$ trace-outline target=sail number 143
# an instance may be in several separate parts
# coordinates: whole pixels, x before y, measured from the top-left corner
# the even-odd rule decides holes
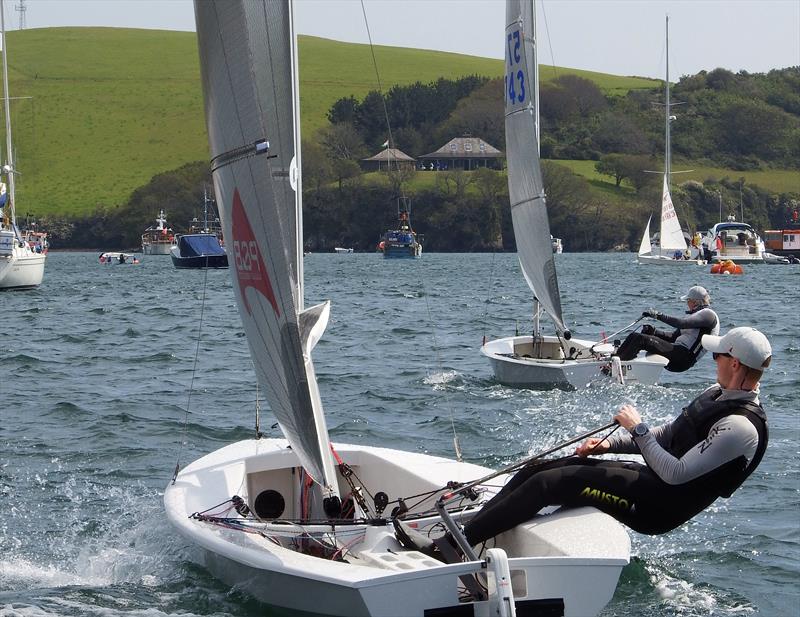
[[[525,71],[522,62],[521,47],[522,39],[521,34],[519,29],[511,31],[507,35],[507,57],[508,59],[507,70],[505,77],[505,87],[507,98],[507,102],[513,105],[524,103],[527,95],[527,87]]]

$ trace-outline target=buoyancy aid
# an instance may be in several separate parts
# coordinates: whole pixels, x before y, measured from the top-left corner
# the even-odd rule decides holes
[[[673,424],[671,441],[667,449],[675,458],[680,458],[692,448],[708,438],[712,426],[724,417],[731,415],[742,415],[750,421],[758,433],[758,443],[756,451],[750,463],[742,455],[693,481],[712,487],[719,496],[728,498],[756,468],[762,459],[768,443],[767,418],[762,406],[752,401],[737,399],[716,400],[722,392],[721,387],[717,386],[703,393],[684,408]]]

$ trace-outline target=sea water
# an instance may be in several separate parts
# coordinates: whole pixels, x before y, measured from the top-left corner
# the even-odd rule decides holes
[[[256,391],[252,366],[227,271],[175,270],[167,257],[148,256],[138,265],[101,265],[91,253],[51,253],[42,285],[37,290],[0,293],[0,616],[269,616],[265,606],[215,580],[199,563],[197,550],[177,535],[166,521],[161,496],[175,468],[219,447],[254,435]],[[651,425],[668,420],[714,379],[714,362],[706,356],[687,374],[665,374],[658,386],[602,385],[575,392],[511,389],[493,381],[488,363],[478,352],[482,339],[530,331],[531,298],[513,254],[427,254],[420,260],[386,260],[375,254],[311,254],[304,259],[307,305],[331,299],[331,321],[313,356],[332,439],[451,456],[456,433],[466,461],[499,467],[607,422],[622,402],[633,402]],[[651,538],[632,533],[633,556],[604,615],[800,615],[800,325],[798,321],[800,266],[747,266],[744,276],[714,276],[704,267],[668,268],[637,266],[632,254],[564,254],[556,256],[565,320],[577,336],[596,340],[630,324],[647,308],[680,315],[686,306],[678,298],[695,283],[709,289],[723,329],[753,324],[769,335],[775,355],[763,381],[761,397],[770,420],[770,444],[763,462],[742,488],[670,534]],[[267,435],[278,436],[265,404],[260,426]]]

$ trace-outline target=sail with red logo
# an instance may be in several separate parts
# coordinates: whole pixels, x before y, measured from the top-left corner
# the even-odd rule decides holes
[[[311,500],[309,516],[322,513],[322,500],[337,493],[328,435],[310,353],[328,323],[328,302],[305,310],[303,296],[300,187],[299,176],[299,111],[295,104],[297,58],[283,66],[273,66],[263,60],[278,50],[293,57],[289,23],[292,15],[285,3],[241,3],[231,4],[223,11],[214,3],[197,3],[204,19],[198,20],[198,36],[211,43],[200,48],[214,185],[226,240],[234,265],[232,271],[236,298],[260,386],[264,389],[270,408],[306,472],[313,478],[317,497]],[[268,29],[265,37],[256,24]],[[270,11],[266,19],[258,12]]]

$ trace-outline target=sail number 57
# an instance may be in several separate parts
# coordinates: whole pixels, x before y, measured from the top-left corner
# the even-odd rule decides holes
[[[512,31],[507,34],[507,56],[508,60],[507,71],[505,77],[505,88],[509,104],[514,105],[524,103],[526,99],[526,84],[525,73],[523,69],[521,51],[521,34],[518,29]]]

